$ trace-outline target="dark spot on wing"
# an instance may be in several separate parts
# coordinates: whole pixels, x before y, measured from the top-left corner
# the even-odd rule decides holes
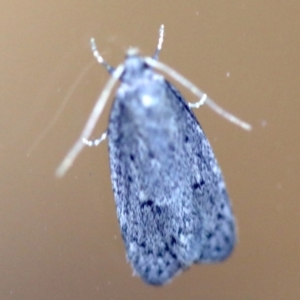
[[[200,184],[198,183],[194,183],[192,186],[192,187],[194,190],[200,188]]]
[[[224,219],[224,215],[220,213],[217,214],[217,219],[219,220],[223,220]]]
[[[151,151],[149,151],[148,155],[150,159],[154,159],[155,157],[154,153]]]
[[[170,241],[171,246],[174,246],[177,242],[173,235],[171,237],[171,243]]]

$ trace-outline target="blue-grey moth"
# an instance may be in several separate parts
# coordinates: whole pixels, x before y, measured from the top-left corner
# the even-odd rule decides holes
[[[162,24],[157,49],[153,57],[141,57],[136,49],[129,49],[124,63],[115,69],[109,66],[98,52],[93,38],[91,41],[93,53],[99,62],[104,65],[112,76],[103,91],[80,137],[57,170],[57,176],[63,176],[85,144],[90,146],[97,145],[108,136],[111,177],[118,219],[127,254],[127,258],[136,274],[149,284],[162,285],[168,282],[175,276],[195,263],[212,263],[221,261],[227,258],[233,250],[236,240],[236,227],[231,205],[220,168],[215,158],[211,145],[191,109],[206,103],[219,114],[247,130],[251,128],[248,124],[238,119],[221,108],[190,82],[175,71],[158,61],[158,56],[163,40],[163,26]],[[92,141],[88,140],[114,85],[119,79],[120,83],[110,114],[108,129],[98,140]],[[155,72],[154,68],[167,73],[185,86],[201,99],[195,104],[188,104],[178,90],[161,75]]]

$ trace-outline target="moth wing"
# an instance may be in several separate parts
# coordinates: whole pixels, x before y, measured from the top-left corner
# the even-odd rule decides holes
[[[174,276],[194,263],[207,263],[220,261],[226,258],[231,252],[235,243],[235,229],[233,215],[222,175],[209,143],[202,129],[194,115],[181,95],[170,83],[164,81],[162,85],[161,104],[170,106],[170,117],[164,119],[163,126],[149,129],[147,125],[147,118],[137,126],[135,120],[140,116],[133,116],[126,109],[127,102],[134,100],[122,98],[122,94],[117,94],[111,112],[108,133],[111,176],[116,205],[117,215],[127,254],[127,258],[133,267],[134,271],[148,283],[156,285],[161,285],[171,280]],[[162,118],[158,115],[158,123]],[[153,88],[158,88],[155,82]]]

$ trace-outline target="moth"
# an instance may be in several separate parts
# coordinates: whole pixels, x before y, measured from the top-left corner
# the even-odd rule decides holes
[[[211,146],[202,128],[196,118],[191,108],[207,104],[219,114],[249,131],[251,126],[235,117],[221,108],[189,81],[174,70],[158,61],[158,56],[162,45],[164,28],[162,24],[156,51],[153,57],[142,57],[136,49],[129,49],[123,64],[115,69],[107,64],[97,50],[94,39],[91,40],[92,50],[98,62],[105,66],[111,77],[98,100],[88,121],[80,137],[57,170],[57,175],[62,176],[72,164],[75,158],[85,145],[94,146],[100,144],[107,136],[109,150],[111,178],[118,219],[126,250],[127,258],[135,273],[147,283],[153,285],[163,285],[168,282],[176,275],[197,263],[213,263],[222,261],[230,255],[236,243],[236,229],[235,220],[223,177]],[[94,127],[113,88],[117,81],[120,81],[111,110],[107,130],[99,139],[92,141],[88,140]],[[165,72],[196,94],[200,100],[195,103],[188,103],[173,85],[153,69]]]

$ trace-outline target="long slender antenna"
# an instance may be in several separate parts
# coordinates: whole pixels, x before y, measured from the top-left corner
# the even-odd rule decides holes
[[[72,165],[75,159],[81,151],[85,145],[83,142],[83,139],[89,139],[90,136],[101,114],[106,103],[115,84],[116,84],[124,70],[124,66],[120,65],[113,73],[107,83],[98,99],[86,124],[80,136],[74,145],[70,150],[56,171],[56,177],[62,177]]]
[[[85,144],[90,145],[89,138],[98,120],[109,97],[114,86],[120,78],[125,68],[123,63],[115,69],[105,62],[105,61],[97,49],[94,38],[91,38],[91,47],[93,54],[99,63],[103,65],[107,70],[112,75],[108,81],[99,97],[81,134],[74,145],[70,150],[56,171],[57,177],[62,177],[67,171],[83,148]],[[204,93],[195,85],[190,81],[168,66],[158,61],[158,56],[162,47],[164,30],[164,25],[161,25],[159,32],[159,38],[157,48],[153,58],[149,57],[144,58],[145,62],[150,66],[166,73],[184,86],[201,99],[195,103],[191,103],[189,107],[198,107],[205,103],[213,110],[224,118],[246,130],[251,130],[251,125],[239,119],[219,106]],[[99,140],[102,141],[106,136],[106,132]]]
[[[201,99],[206,100],[204,101],[199,100],[201,104],[204,103],[206,104],[213,110],[224,118],[244,129],[249,131],[252,128],[251,125],[241,120],[221,107],[217,104],[211,99],[205,96],[206,94],[201,91],[197,86],[170,67],[150,57],[145,58],[146,63],[152,67],[164,72],[180,83],[188,89],[194,94]]]
[[[82,150],[85,145],[84,141],[88,140],[102,112],[114,86],[117,82],[122,74],[124,70],[124,65],[119,65],[116,70],[108,64],[103,58],[97,48],[94,37],[90,41],[92,51],[94,56],[99,63],[103,65],[112,76],[110,78],[105,86],[96,103],[84,128],[80,136],[74,145],[67,154],[62,162],[59,166],[56,171],[56,177],[63,177],[64,175],[71,166],[78,155]]]

